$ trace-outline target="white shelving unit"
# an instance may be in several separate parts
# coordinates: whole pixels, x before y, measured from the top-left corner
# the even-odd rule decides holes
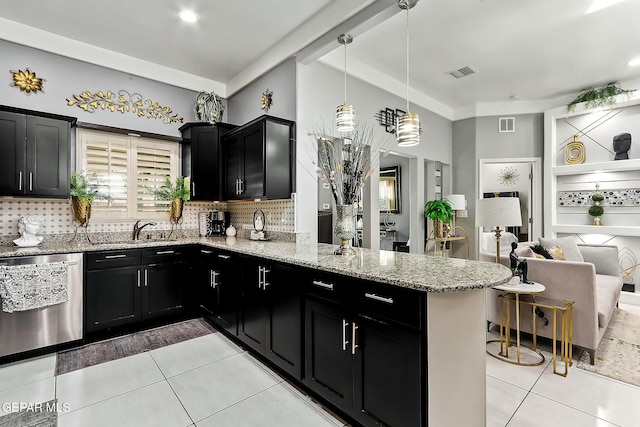
[[[600,109],[586,109],[583,104],[577,106],[574,111],[568,112],[565,106],[545,111],[545,158],[544,162],[545,178],[544,235],[550,237],[559,234],[604,234],[612,236],[629,236],[640,237],[640,207],[631,207],[621,208],[615,206],[605,207],[606,226],[589,226],[588,217],[580,214],[579,207],[558,207],[558,191],[576,190],[575,183],[570,187],[564,182],[569,181],[579,182],[582,178],[586,182],[592,180],[607,182],[611,186],[618,185],[622,188],[640,188],[640,95],[636,92],[631,98],[619,97],[617,103],[610,108]],[[586,163],[568,165],[564,164],[562,145],[572,133],[579,134],[586,129],[588,134],[578,138],[585,144],[587,156]],[[608,152],[613,134],[627,132],[632,134],[632,147],[629,153],[631,159],[614,161],[613,155]],[[595,181],[590,185],[585,184],[581,190],[595,190]],[[627,215],[637,215],[637,219],[632,219]]]

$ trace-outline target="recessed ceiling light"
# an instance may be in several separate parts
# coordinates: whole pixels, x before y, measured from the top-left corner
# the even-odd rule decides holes
[[[192,23],[197,21],[197,15],[193,12],[189,10],[182,10],[179,15],[182,20]]]
[[[593,0],[592,4],[586,12],[586,14],[588,14],[607,8],[623,1],[625,0]]]
[[[627,65],[630,66],[639,66],[640,64],[640,57],[637,57],[633,59],[629,61],[628,61]]]

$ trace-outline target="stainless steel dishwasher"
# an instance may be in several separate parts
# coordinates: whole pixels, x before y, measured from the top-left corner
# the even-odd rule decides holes
[[[79,253],[58,254],[35,256],[0,258],[0,265],[7,266],[31,264],[41,264],[68,261],[68,302],[36,309],[11,313],[0,311],[0,357],[37,349],[71,341],[82,339],[83,331],[83,254]]]

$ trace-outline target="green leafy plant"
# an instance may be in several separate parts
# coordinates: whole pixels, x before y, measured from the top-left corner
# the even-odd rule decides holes
[[[590,207],[588,211],[588,212],[591,216],[598,217],[602,216],[604,212],[604,208],[599,204],[604,200],[604,196],[601,192],[597,191],[591,195],[591,199],[595,204]]]
[[[567,110],[570,111],[574,110],[576,105],[583,102],[586,103],[586,108],[593,108],[603,106],[610,106],[616,103],[615,96],[623,94],[628,96],[636,90],[627,90],[621,88],[619,82],[615,81],[607,84],[601,87],[582,89],[578,97],[577,97],[567,105]]]
[[[111,201],[112,197],[108,194],[100,191],[100,184],[95,173],[87,175],[85,171],[78,172],[72,172],[70,176],[70,195],[77,198],[82,201],[91,204],[94,199],[102,199],[107,201]]]
[[[425,217],[433,220],[436,219],[444,223],[450,222],[453,218],[453,212],[452,208],[450,204],[447,200],[432,200],[425,203],[424,213]]]
[[[161,200],[166,200],[170,201],[178,198],[184,200],[189,200],[190,196],[189,186],[185,185],[185,178],[178,176],[173,184],[169,177],[166,177],[163,185],[158,188],[153,190],[154,196]]]

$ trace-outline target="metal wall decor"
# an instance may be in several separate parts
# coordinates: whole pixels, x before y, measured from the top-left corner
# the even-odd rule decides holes
[[[634,189],[613,189],[601,191],[605,199],[599,204],[611,206],[633,206],[637,207],[640,206],[640,188]],[[565,207],[588,206],[593,204],[591,197],[594,191],[559,191],[557,200],[558,206]]]
[[[631,249],[627,247],[623,247],[619,252],[619,260],[620,272],[625,273],[625,276],[623,276],[623,284],[633,284],[634,282],[632,274],[633,274],[640,264],[636,256]]]
[[[578,135],[573,135],[573,141],[567,144],[565,151],[565,164],[579,164],[584,163],[586,159],[585,148],[582,142],[577,140]]]
[[[131,112],[135,114],[139,117],[145,117],[148,119],[160,119],[164,123],[183,123],[183,118],[179,116],[166,106],[162,106],[150,99],[144,100],[141,94],[135,93],[131,94],[125,90],[121,90],[116,93],[110,90],[106,92],[100,91],[93,93],[89,91],[84,91],[78,95],[74,94],[71,98],[66,99],[68,106],[76,106],[87,112],[92,113],[99,109],[107,111],[124,113]]]
[[[37,77],[35,72],[30,71],[27,67],[25,70],[11,71],[13,81],[10,86],[17,87],[28,95],[32,93],[36,93],[43,90],[42,84],[45,80]]]
[[[268,112],[273,103],[272,97],[273,93],[273,91],[269,91],[268,87],[265,92],[262,93],[261,102],[261,109],[265,111],[265,113],[269,113]]]
[[[407,113],[405,111],[398,109],[394,109],[386,108],[373,115],[379,121],[380,125],[385,127],[385,131],[394,135],[396,131],[396,126],[397,118],[402,115]]]
[[[516,169],[509,166],[505,167],[506,168],[501,169],[498,175],[498,181],[502,184],[506,186],[513,185],[517,183],[519,178],[519,174]]]

